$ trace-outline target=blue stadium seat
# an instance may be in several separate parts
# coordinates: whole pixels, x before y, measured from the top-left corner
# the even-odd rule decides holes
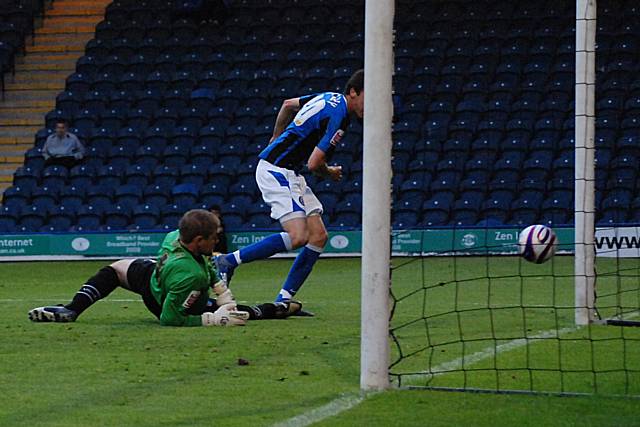
[[[145,186],[143,193],[143,199],[145,204],[149,204],[158,207],[164,206],[168,204],[170,200],[170,188],[161,186],[156,184]]]
[[[95,180],[96,184],[108,187],[114,188],[120,185],[121,183],[122,176],[124,172],[124,167],[120,166],[116,166],[108,164],[103,166],[97,171]]]
[[[130,184],[126,184],[115,188],[114,196],[115,198],[113,202],[129,210],[136,206],[140,204],[143,198],[143,191],[141,186]]]
[[[547,171],[551,169],[552,161],[552,155],[547,152],[534,152],[531,157],[527,158],[524,163],[523,166],[525,173],[529,173],[529,171],[540,170]]]
[[[8,207],[12,209],[20,209],[26,205],[27,205],[30,200],[32,189],[18,186],[13,186],[7,188],[4,192],[2,202],[3,207]]]
[[[57,202],[59,190],[60,189],[47,187],[35,187],[32,193],[31,205],[36,207],[43,211],[47,211],[53,207]]]
[[[151,204],[146,204],[142,205],[136,206],[132,210],[133,228],[137,230],[151,230],[159,228],[159,225],[161,221],[160,210],[158,207]]]
[[[120,145],[112,147],[109,151],[107,160],[108,164],[119,170],[125,169],[129,166],[131,161],[134,157],[136,152],[137,147],[133,146],[126,146]]]
[[[460,183],[459,187],[460,191],[478,191],[483,192],[487,190],[489,183],[489,178],[490,174],[489,171],[475,170],[475,171],[468,173],[464,179]]]
[[[64,185],[68,175],[68,171],[66,167],[54,165],[55,166],[49,166],[44,169],[41,175],[40,185],[59,189]]]
[[[136,155],[134,160],[135,164],[139,165],[148,169],[155,169],[160,164],[161,160],[162,152],[158,150],[155,146],[151,145],[143,145],[136,151]]]
[[[49,227],[49,231],[66,231],[70,230],[73,225],[76,221],[75,211],[71,210],[67,207],[63,205],[52,208],[49,212],[47,226]]]
[[[34,188],[38,184],[39,178],[39,171],[28,166],[21,166],[14,172],[13,181],[13,185],[18,187],[29,188]]]
[[[122,230],[126,229],[130,222],[130,209],[124,206],[116,204],[107,207],[104,211],[104,222],[102,227],[105,231],[118,230]]]
[[[186,165],[189,152],[189,149],[179,145],[170,145],[164,150],[163,155],[163,161],[164,165],[170,167],[179,168]]]
[[[175,167],[164,165],[155,167],[153,175],[154,175],[154,184],[156,184],[165,187],[170,187],[176,184],[179,174],[179,170]]]
[[[34,170],[42,170],[44,166],[45,161],[43,156],[41,147],[35,147],[28,150],[25,154],[25,162],[24,166],[32,168]],[[44,141],[41,142],[44,143]]]
[[[47,218],[47,214],[46,210],[41,209],[36,206],[24,206],[20,212],[19,221],[17,225],[17,230],[24,232],[37,232],[45,223]]]
[[[71,185],[63,187],[60,191],[58,202],[60,206],[64,206],[68,210],[77,211],[80,207],[84,205],[84,200],[86,192],[88,186],[79,186]]]
[[[87,205],[97,207],[95,208],[100,208],[101,213],[105,207],[112,205],[113,201],[114,187],[106,185],[95,185],[88,188],[86,194],[86,201]]]
[[[16,227],[18,220],[19,215],[19,211],[8,206],[2,206],[0,209],[0,232],[7,233],[16,231]]]
[[[196,205],[198,198],[198,189],[197,185],[190,183],[185,183],[174,186],[171,192],[173,203],[184,208],[185,211],[191,208]]]

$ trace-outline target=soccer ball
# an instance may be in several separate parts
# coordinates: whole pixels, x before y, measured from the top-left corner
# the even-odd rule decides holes
[[[544,262],[551,258],[555,253],[557,244],[557,237],[554,231],[550,228],[544,225],[531,225],[523,230],[519,236],[519,253],[527,261],[539,264]]]

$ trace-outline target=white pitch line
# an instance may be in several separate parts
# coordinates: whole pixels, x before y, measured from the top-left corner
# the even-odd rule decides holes
[[[434,367],[431,374],[436,375],[448,373],[442,371],[449,371],[453,369],[461,369],[464,361],[465,366],[476,363],[504,352],[510,351],[517,348],[525,346],[529,341],[534,340],[553,338],[562,334],[574,332],[579,328],[575,327],[569,327],[571,328],[553,329],[525,338],[515,339],[506,343],[495,346],[488,347],[483,350],[479,351],[468,356],[460,357],[450,361],[441,364]],[[428,371],[423,373],[414,375],[420,375],[429,374]]]
[[[363,395],[353,395],[343,396],[336,399],[323,406],[310,410],[304,413],[273,425],[273,427],[305,427],[317,422],[321,421],[339,414],[352,408],[358,405],[370,395],[375,394],[374,393]]]
[[[495,346],[488,347],[483,350],[479,351],[468,356],[460,357],[447,362],[442,363],[434,367],[431,372],[427,371],[418,374],[406,375],[408,383],[412,377],[422,377],[425,375],[431,375],[435,376],[447,374],[450,370],[462,368],[463,360],[465,366],[473,364],[494,356],[498,354],[510,351],[527,345],[529,341],[547,339],[557,337],[563,334],[571,333],[579,330],[582,326],[575,326],[558,329],[551,329],[525,338],[515,339],[506,343]],[[625,317],[628,318],[636,317],[639,313],[633,313]]]

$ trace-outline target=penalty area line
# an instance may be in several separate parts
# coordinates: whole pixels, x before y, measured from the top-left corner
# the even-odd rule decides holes
[[[301,414],[281,422],[274,424],[273,427],[305,427],[337,415],[353,408],[370,396],[378,392],[372,392],[372,393],[353,395],[344,395],[324,405]]]

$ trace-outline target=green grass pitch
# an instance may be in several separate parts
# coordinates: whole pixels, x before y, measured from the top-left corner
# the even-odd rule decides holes
[[[273,425],[320,408],[342,396],[359,396],[360,259],[321,259],[299,296],[318,317],[252,323],[243,328],[161,328],[134,295],[120,289],[91,308],[74,324],[31,324],[25,313],[34,306],[67,302],[84,280],[107,262],[0,263],[0,309],[3,321],[0,334],[0,426],[130,426],[196,426],[203,425],[254,426]],[[640,425],[640,400],[600,396],[572,397],[505,395],[405,390],[395,390],[369,396],[354,408],[320,421],[318,425],[334,426],[511,425]],[[394,272],[394,291],[401,297],[420,287],[424,276],[427,287],[399,303],[393,326],[403,325],[428,313],[448,313],[452,290],[457,288],[459,308],[481,307],[487,304],[511,304],[520,292],[525,302],[542,306],[529,314],[532,322],[524,327],[532,333],[554,327],[545,304],[566,302],[572,294],[564,278],[552,286],[538,275],[551,269],[559,276],[569,271],[570,258],[556,257],[557,262],[546,264],[536,271],[512,258],[471,258],[441,259],[410,263]],[[235,274],[233,286],[237,299],[253,303],[272,300],[292,261],[279,259],[245,265]],[[522,371],[507,371],[527,357],[548,368],[560,362],[546,356],[555,352],[543,343],[530,345],[531,351],[523,356],[521,347],[500,353],[495,361],[510,379],[502,385],[519,387]],[[442,345],[433,365],[442,365],[460,356],[454,345],[446,344],[446,337],[459,332],[448,314],[432,318],[432,344]],[[425,326],[401,328],[398,332],[415,354],[394,368],[412,372],[424,370]],[[487,348],[481,340],[486,334],[486,310],[479,310],[461,323],[465,335],[480,339],[467,350],[473,353]],[[507,310],[495,318],[494,330],[507,340],[522,330],[521,314]],[[614,336],[609,350],[610,358],[595,363],[621,363],[615,334],[627,334],[637,344],[637,331],[591,328],[588,333]],[[463,372],[435,376],[430,385],[457,386],[464,378]],[[496,380],[490,376],[466,374],[469,386],[490,387]],[[536,286],[522,285],[521,276],[487,281],[479,278],[487,276],[508,276],[510,272],[525,273]],[[617,390],[621,380],[614,376],[600,380],[601,391]],[[566,310],[557,310],[553,315],[561,328],[571,319]],[[492,360],[482,358],[469,366],[480,372]],[[536,378],[535,386],[545,390],[555,379]],[[616,278],[609,286],[634,288],[631,277],[628,284]],[[565,354],[567,361],[581,366],[580,357]],[[640,348],[621,349],[634,355],[640,361]]]

